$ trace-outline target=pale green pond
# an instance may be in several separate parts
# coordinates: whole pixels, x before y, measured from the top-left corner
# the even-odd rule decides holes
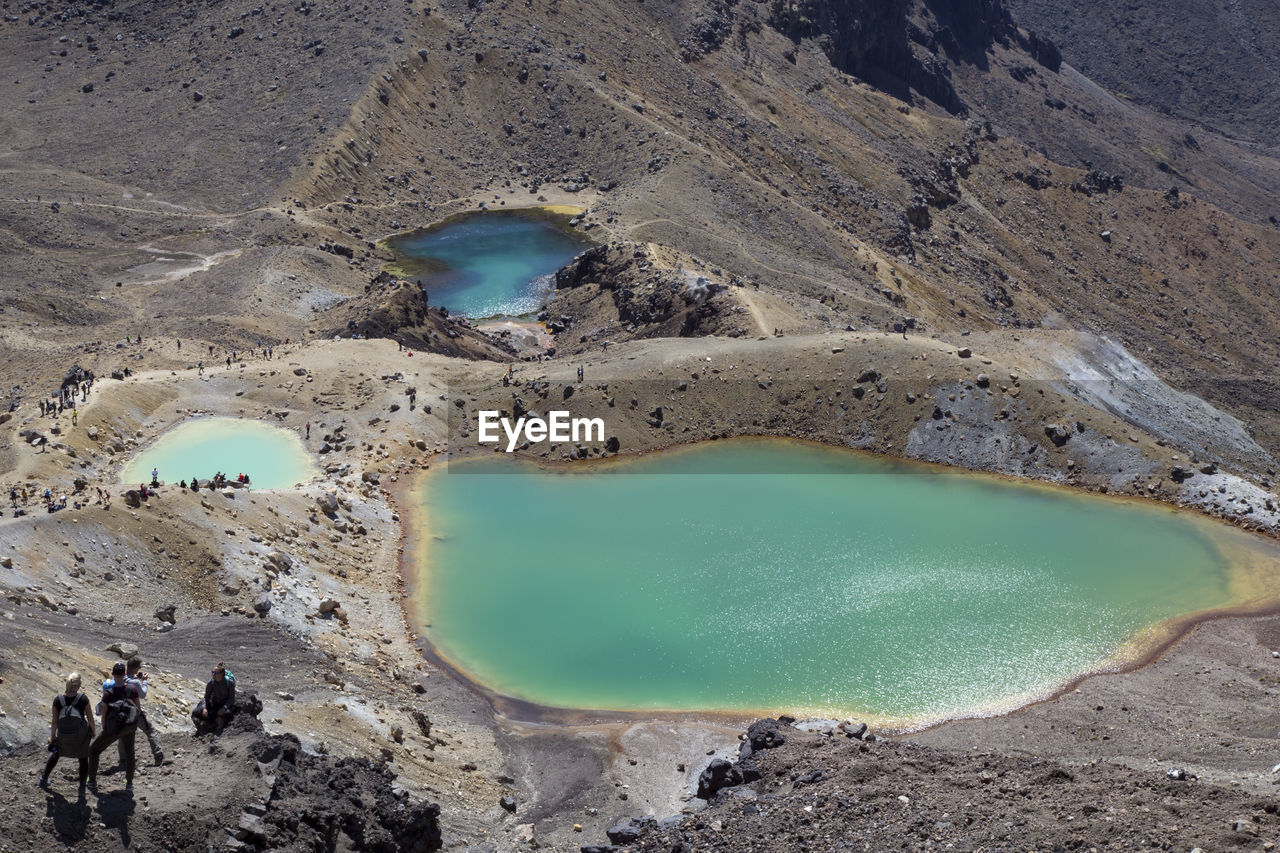
[[[175,484],[181,480],[206,479],[221,471],[233,480],[241,473],[249,475],[252,488],[287,488],[307,481],[318,474],[318,470],[300,438],[292,432],[258,421],[219,417],[210,417],[187,421],[166,432],[145,448],[121,470],[120,481],[126,484],[150,483],[152,470],[156,469],[161,482]]]
[[[1271,593],[1249,577],[1278,565],[1271,544],[1224,525],[1157,505],[1118,500],[795,443],[750,440],[711,443],[612,464],[544,469],[503,456],[442,467],[425,475],[415,491],[418,542],[411,598],[415,616],[438,653],[475,681],[501,694],[552,706],[593,709],[854,714],[905,727],[954,716],[1002,711],[1046,695],[1073,678],[1147,651],[1192,614],[1257,603]]]

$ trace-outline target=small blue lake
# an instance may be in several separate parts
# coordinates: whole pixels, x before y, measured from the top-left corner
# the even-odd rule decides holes
[[[391,237],[386,243],[397,256],[394,269],[406,277],[415,279],[427,292],[430,304],[447,308],[452,313],[474,318],[523,315],[539,311],[553,285],[553,273],[592,243],[567,228],[567,216],[537,210],[522,212],[488,212],[462,215],[430,228]]]

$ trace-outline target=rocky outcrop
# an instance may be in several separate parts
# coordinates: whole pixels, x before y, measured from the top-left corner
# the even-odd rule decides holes
[[[428,296],[419,285],[411,281],[396,279],[384,271],[373,278],[363,296],[343,303],[327,312],[330,319],[329,335],[392,338],[408,348],[454,356],[502,361],[510,358],[514,352],[508,345],[475,329],[464,319],[450,316],[446,308],[429,307]]]
[[[730,309],[717,298],[725,289],[725,285],[685,269],[659,268],[653,264],[645,248],[640,244],[622,242],[597,246],[583,253],[557,272],[555,281],[557,292],[594,285],[611,299],[615,315],[612,319],[636,337],[665,336],[689,336],[706,333],[706,325]],[[555,334],[559,335],[576,328],[575,318],[567,314],[548,319],[548,327]]]
[[[794,719],[784,716],[776,719],[769,718],[758,720],[749,727],[740,745],[739,758],[735,763],[722,758],[714,758],[700,774],[696,796],[701,799],[709,800],[722,790],[758,780],[761,776],[759,765],[754,757],[755,753],[780,747],[787,742],[786,729],[790,729]]]
[[[948,62],[984,63],[984,56],[995,43],[1016,43],[1041,64],[1056,72],[1062,63],[1060,53],[1045,37],[1020,31],[1001,0],[868,0],[856,4],[837,0],[769,0],[768,24],[795,40],[814,38],[834,66],[908,102],[912,89],[953,113],[965,113],[968,109],[951,83]]]
[[[269,762],[276,761],[274,793],[261,819],[262,841],[252,849],[321,849],[392,850],[416,853],[437,850],[442,846],[438,805],[424,802],[409,803],[405,790],[394,784],[395,774],[385,763],[362,758],[333,759],[304,752],[293,735],[271,737],[260,749]],[[335,846],[337,838],[346,841]]]

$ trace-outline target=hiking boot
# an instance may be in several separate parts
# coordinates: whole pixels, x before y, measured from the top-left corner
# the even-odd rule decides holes
[[[126,793],[133,793],[133,781],[127,781],[124,789]]]
[[[95,778],[92,778],[87,781],[86,785],[88,790],[96,794],[98,791],[98,787],[97,782]]]
[[[163,764],[165,757],[165,753],[161,750],[156,750],[153,754],[153,758],[155,766],[159,766]]]
[[[38,781],[37,786],[41,789],[48,790],[49,786],[49,781],[46,775],[41,775]]]

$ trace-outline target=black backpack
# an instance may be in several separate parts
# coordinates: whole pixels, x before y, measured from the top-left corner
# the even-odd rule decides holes
[[[65,694],[58,696],[59,712],[57,721],[58,745],[60,751],[69,755],[82,755],[88,744],[90,728],[82,709],[88,707],[88,699],[81,692],[69,700]]]
[[[65,693],[58,697],[60,708],[57,725],[58,736],[75,735],[88,728],[88,724],[80,707],[82,699],[87,705],[87,699],[81,692],[69,700]]]
[[[105,698],[107,707],[107,720],[118,727],[125,727],[136,723],[138,711],[136,704],[130,697],[129,685],[125,682],[118,682],[111,689]]]

